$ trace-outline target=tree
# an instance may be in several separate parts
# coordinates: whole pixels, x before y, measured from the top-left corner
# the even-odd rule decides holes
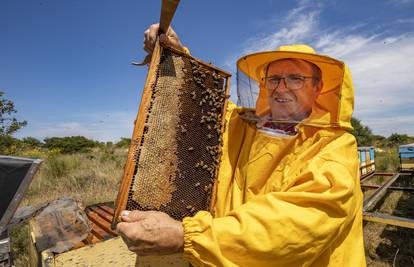
[[[403,144],[407,144],[413,142],[413,137],[408,136],[407,134],[403,134],[393,133],[388,138],[387,137],[388,145],[392,147],[393,146],[398,146]]]
[[[40,147],[42,146],[42,142],[39,140],[33,137],[26,137],[22,139],[23,146],[24,145],[28,147],[34,148],[36,147]]]
[[[351,123],[354,129],[352,133],[356,137],[358,146],[369,146],[373,145],[374,136],[373,135],[371,130],[368,126],[364,126],[359,119],[352,117],[351,122]]]
[[[128,148],[130,146],[131,140],[132,139],[128,138],[121,137],[121,140],[116,143],[116,146],[119,147]]]
[[[13,115],[17,112],[14,107],[14,103],[10,100],[4,98],[4,92],[0,91],[0,137],[9,136],[20,129],[21,128],[27,125],[27,121],[18,121]]]
[[[18,146],[20,145],[20,140],[16,139],[9,135],[0,135],[0,154],[4,154],[6,155],[13,154]]]
[[[94,141],[86,138],[82,136],[73,136],[69,137],[59,137],[45,138],[44,141],[44,146],[49,149],[59,149],[60,152],[65,153],[88,152],[90,149],[99,145],[99,142]]]
[[[384,147],[388,145],[387,140],[387,138],[383,136],[379,135],[375,135],[374,133],[373,138],[373,146],[378,147]]]

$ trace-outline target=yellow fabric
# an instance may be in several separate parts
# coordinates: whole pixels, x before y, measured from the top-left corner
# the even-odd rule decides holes
[[[342,82],[337,85],[339,94],[328,94],[331,98],[322,96],[312,113],[314,119],[323,122],[324,127],[315,127],[304,124],[298,126],[298,135],[287,137],[273,137],[257,130],[255,126],[244,121],[238,116],[238,108],[233,104],[229,105],[227,116],[228,123],[224,137],[223,155],[219,173],[217,192],[213,212],[200,211],[195,216],[184,218],[184,258],[195,266],[357,266],[365,266],[362,229],[362,193],[360,189],[356,143],[355,139],[348,131],[353,108],[353,88],[348,69],[343,65]]]
[[[183,47],[184,54],[185,53],[188,55],[190,55],[190,51],[187,47]]]

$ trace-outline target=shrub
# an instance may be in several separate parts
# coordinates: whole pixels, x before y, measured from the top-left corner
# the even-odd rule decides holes
[[[118,142],[116,144],[117,147],[128,148],[130,145],[131,139],[129,138],[120,138],[122,139]]]
[[[375,159],[376,169],[380,171],[394,172],[398,171],[399,167],[399,159],[398,150],[395,146],[394,148],[387,148],[382,152],[376,152]]]
[[[69,154],[70,153],[82,152],[86,152],[90,151],[91,148],[99,146],[99,142],[94,141],[86,138],[82,136],[72,136],[70,137],[61,137],[63,138],[57,137],[47,138],[44,140],[45,144],[44,146],[49,149],[59,149],[61,153]]]
[[[387,139],[388,144],[390,147],[397,146],[414,142],[414,138],[406,134],[402,134],[392,133]]]
[[[39,140],[35,138],[31,137],[26,137],[22,139],[22,145],[26,147],[33,148],[37,148],[42,147],[42,142]]]
[[[40,148],[36,148],[36,147],[34,148],[30,148],[17,151],[14,154],[14,155],[22,157],[40,159],[45,159],[49,157],[51,153],[47,150]]]
[[[0,154],[10,155],[15,153],[19,144],[20,141],[17,139],[7,135],[0,135]]]
[[[48,168],[47,173],[48,177],[55,178],[66,176],[68,172],[69,168],[69,167],[65,160],[62,159],[58,157],[52,157],[48,159],[47,164]]]
[[[15,262],[16,266],[29,266],[29,256],[28,258],[29,249],[28,251],[29,245],[29,230],[27,225],[21,225],[19,226],[13,227],[10,234],[12,243],[11,241],[12,250],[14,255],[17,256],[17,261]]]

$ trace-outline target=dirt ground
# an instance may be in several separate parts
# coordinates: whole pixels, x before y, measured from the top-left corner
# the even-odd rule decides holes
[[[367,266],[373,266],[377,267],[388,266],[414,266],[414,229],[410,229],[377,223],[367,222],[364,225],[365,252],[366,251]],[[380,212],[384,214],[409,218],[414,218],[414,192],[396,191],[389,190],[385,196],[376,206],[373,211]],[[410,176],[405,176],[395,182],[392,186],[406,186],[413,187],[414,181],[414,175]],[[367,193],[366,196],[370,195],[372,191]]]

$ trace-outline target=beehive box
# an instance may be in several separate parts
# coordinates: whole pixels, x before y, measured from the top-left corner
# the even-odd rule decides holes
[[[179,220],[200,210],[209,210],[214,194],[215,183],[221,158],[222,136],[224,129],[225,121],[224,117],[227,103],[230,74],[180,51],[165,47],[160,47],[157,42],[152,58],[135,125],[124,173],[116,203],[114,227],[121,210],[157,210],[165,212],[174,218]]]
[[[42,249],[41,243],[43,238],[36,238],[36,228],[41,227],[32,220],[29,224],[28,238],[29,242],[28,250],[29,254],[29,266],[34,267],[42,266],[55,267],[61,267],[84,266],[92,267],[109,266],[126,266],[145,267],[149,266],[164,267],[189,267],[188,263],[181,260],[181,254],[176,254],[159,257],[139,257],[134,253],[128,250],[126,245],[116,232],[110,229],[114,211],[112,207],[114,202],[96,204],[86,207],[85,212],[91,225],[91,232],[87,238],[79,242],[72,249],[58,253],[49,249]],[[55,231],[48,222],[45,230],[49,229]],[[67,224],[63,229],[67,229]]]
[[[360,170],[361,178],[363,178],[375,172],[375,167],[374,148],[372,147],[358,147],[358,153],[360,166]]]
[[[28,239],[29,241],[28,249],[29,255],[29,266],[48,266],[52,267],[65,266],[135,266],[136,258],[135,253],[129,251],[127,247],[122,240],[117,235],[116,231],[111,230],[111,224],[113,217],[113,202],[109,203],[100,203],[86,207],[85,211],[91,230],[87,238],[81,241],[73,243],[74,246],[61,252],[54,251],[44,246],[46,241],[48,240],[47,236],[54,232],[62,235],[70,228],[74,229],[76,225],[82,225],[82,222],[77,219],[72,223],[70,218],[74,215],[78,216],[82,214],[77,211],[73,214],[59,210],[59,227],[54,220],[47,221],[47,216],[44,221],[32,220],[29,223]],[[59,241],[59,245],[71,245],[68,241],[63,242]],[[44,232],[46,235],[38,234]],[[82,233],[82,230],[76,233]],[[65,216],[68,219],[64,220]],[[89,256],[85,257],[86,253]]]
[[[401,171],[407,171],[414,172],[414,143],[410,144],[404,145],[401,145],[399,148],[400,168]]]

